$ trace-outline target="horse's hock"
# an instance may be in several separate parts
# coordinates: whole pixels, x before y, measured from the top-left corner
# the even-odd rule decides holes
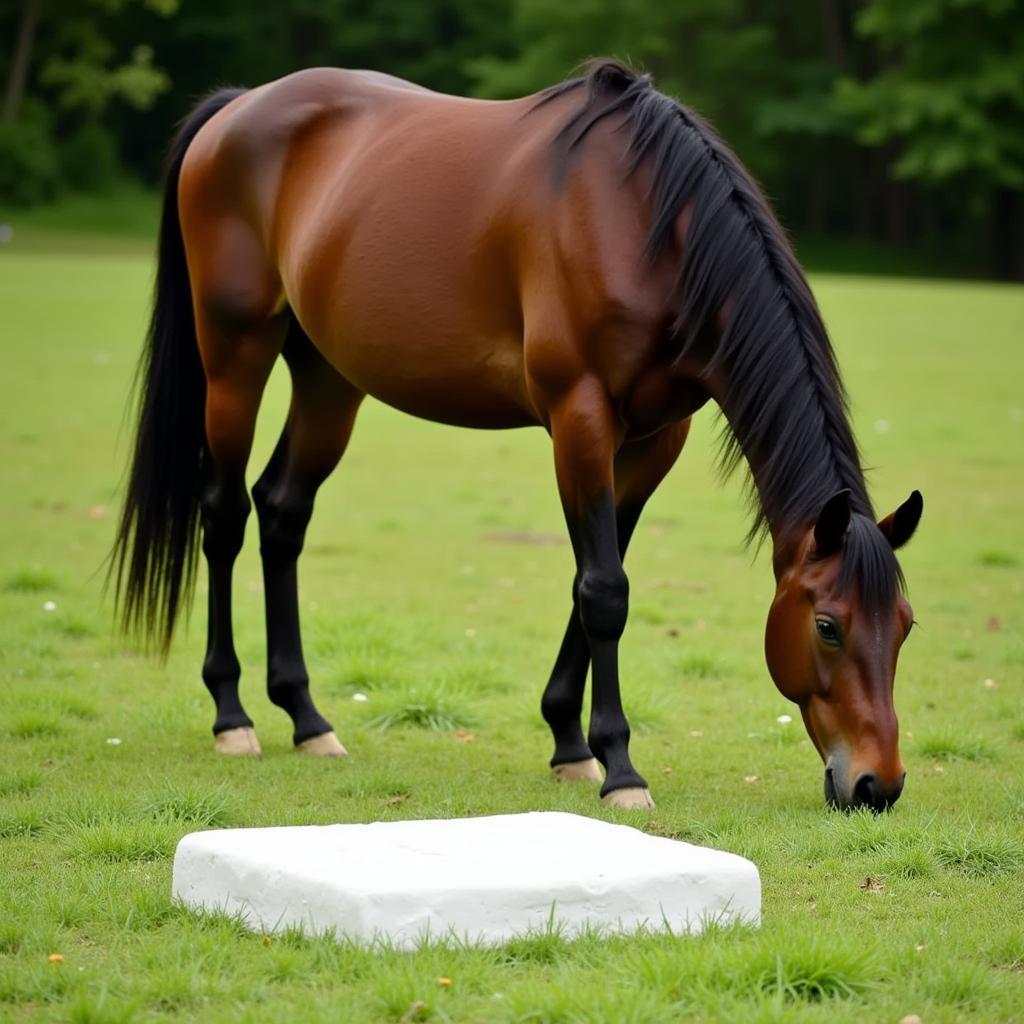
[[[381,940],[400,948],[412,948],[425,938],[449,938],[494,945],[526,933],[555,928],[568,937],[592,927],[622,934],[642,930],[682,932],[701,930],[708,922],[760,921],[760,878],[754,863],[736,855],[642,833],[636,829],[566,813],[538,812],[476,818],[206,831],[184,836],[175,852],[173,895],[193,909],[238,914],[252,929],[270,932],[294,926],[312,935],[325,933],[365,941]]]

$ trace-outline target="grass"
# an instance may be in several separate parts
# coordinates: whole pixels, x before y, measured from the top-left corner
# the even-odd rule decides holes
[[[0,1019],[16,1021],[465,1021],[524,1022],[803,1021],[1012,1021],[1024,1003],[1024,788],[1024,601],[1019,570],[1019,509],[1024,499],[1020,288],[823,276],[814,281],[846,374],[875,497],[886,511],[919,486],[927,499],[922,530],[902,558],[919,627],[902,653],[896,695],[909,778],[904,796],[889,816],[828,814],[821,803],[821,768],[796,712],[769,684],[760,643],[772,586],[767,551],[753,559],[739,548],[744,528],[737,486],[714,483],[712,417],[699,415],[684,460],[656,496],[629,553],[633,615],[622,648],[625,705],[634,718],[633,754],[659,805],[651,815],[605,810],[591,791],[557,786],[547,774],[549,740],[537,707],[566,617],[572,565],[553,486],[548,441],[541,432],[481,434],[412,421],[368,402],[343,465],[321,492],[303,560],[301,600],[313,690],[352,756],[331,765],[293,754],[288,720],[266,701],[260,573],[253,528],[238,565],[234,605],[244,698],[265,748],[262,762],[223,761],[210,750],[211,705],[201,683],[204,592],[165,665],[146,659],[114,637],[98,571],[110,543],[127,441],[121,418],[144,321],[151,271],[147,256],[111,249],[86,256],[16,242],[61,227],[37,222],[0,253],[0,452],[5,468],[0,574]],[[699,937],[532,934],[495,950],[438,942],[408,954],[286,934],[263,939],[228,918],[190,916],[170,902],[170,864],[176,839],[193,829],[496,813],[557,808],[629,823],[658,835],[723,847],[755,859],[765,887],[762,929],[713,927]],[[269,455],[287,406],[283,377],[273,378],[258,429],[254,476]],[[62,228],[81,237],[94,213],[80,207]]]
[[[990,744],[984,735],[977,732],[968,731],[957,725],[947,724],[929,731],[917,741],[918,750],[924,756],[944,761],[968,760],[973,761],[985,760],[993,756]]]
[[[130,182],[123,182],[102,193],[66,193],[47,205],[25,209],[0,207],[0,223],[11,227],[11,239],[2,246],[16,253],[36,252],[45,253],[55,252],[89,254],[98,252],[146,254],[152,250],[159,217],[159,201],[154,191]]]

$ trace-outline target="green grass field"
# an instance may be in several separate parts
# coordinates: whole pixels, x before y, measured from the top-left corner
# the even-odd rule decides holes
[[[775,721],[793,710],[775,691],[762,664],[762,629],[772,589],[768,558],[743,552],[738,482],[718,486],[713,468],[714,416],[699,415],[687,454],[651,504],[629,556],[633,611],[622,651],[625,703],[634,726],[633,758],[651,782],[658,809],[650,814],[604,810],[594,792],[553,783],[538,702],[567,615],[571,570],[543,432],[471,433],[414,421],[368,402],[346,460],[321,493],[301,569],[306,643],[315,692],[352,756],[340,764],[305,758],[291,751],[289,723],[264,697],[262,607],[254,529],[237,568],[235,607],[244,696],[265,750],[262,762],[219,759],[211,748],[212,705],[198,677],[204,636],[203,596],[165,666],[146,659],[116,638],[101,587],[128,441],[127,392],[144,324],[152,268],[144,254],[54,254],[12,249],[0,255],[0,461],[0,1020],[113,1023],[131,1020],[612,1022],[723,1021],[1007,1021],[1024,1019],[1024,403],[1024,289],[822,276],[814,281],[845,370],[877,507],[886,513],[917,486],[927,499],[924,523],[902,559],[919,625],[903,652],[896,692],[909,780],[902,801],[885,817],[828,813],[822,802],[822,768],[800,725]],[[249,935],[230,919],[190,917],[170,901],[171,858],[177,838],[195,828],[487,814],[535,809],[571,810],[742,853],[761,867],[764,891],[762,928],[714,930],[698,938],[537,935],[488,951],[441,942],[409,955],[298,937]],[[284,415],[284,380],[275,376],[261,420],[253,473],[264,463]]]

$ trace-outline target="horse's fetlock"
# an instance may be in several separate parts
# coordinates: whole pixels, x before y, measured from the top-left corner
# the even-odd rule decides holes
[[[241,674],[241,667],[237,657],[228,657],[216,656],[207,658],[203,665],[201,675],[207,686],[214,686],[224,683],[237,683]]]

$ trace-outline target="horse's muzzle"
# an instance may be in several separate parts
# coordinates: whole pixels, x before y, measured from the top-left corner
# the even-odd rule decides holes
[[[889,809],[899,798],[903,789],[906,775],[905,771],[891,786],[886,786],[873,773],[863,772],[858,775],[850,792],[845,794],[837,784],[833,768],[826,766],[824,787],[826,803],[840,810],[855,810],[864,808],[880,813]]]

